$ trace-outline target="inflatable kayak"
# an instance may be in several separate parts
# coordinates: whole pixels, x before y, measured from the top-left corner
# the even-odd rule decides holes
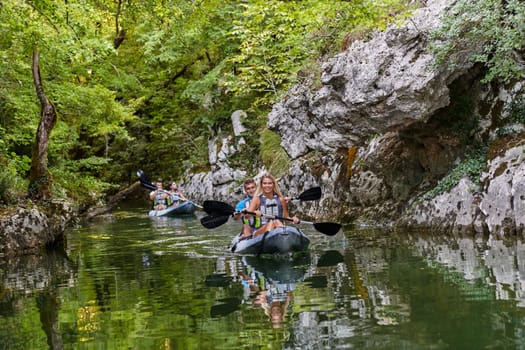
[[[307,251],[310,241],[309,239],[301,230],[294,226],[283,226],[252,238],[245,239],[241,239],[239,234],[231,241],[231,251],[235,253],[244,254],[282,254]]]
[[[185,201],[177,205],[171,206],[165,209],[161,210],[153,210],[149,211],[148,216],[174,216],[179,215],[190,214],[194,213],[197,207],[193,202],[189,201]]]

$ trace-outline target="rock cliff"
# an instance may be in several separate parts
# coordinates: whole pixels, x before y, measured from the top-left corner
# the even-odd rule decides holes
[[[280,179],[280,185],[288,191],[298,191],[316,184],[322,186],[324,195],[319,204],[302,207],[303,213],[317,218],[328,218],[374,225],[393,225],[405,228],[422,228],[439,231],[492,234],[498,235],[523,234],[525,221],[524,143],[523,125],[512,124],[507,117],[510,105],[524,96],[525,89],[519,81],[504,86],[481,84],[485,67],[472,64],[466,57],[458,57],[454,69],[433,66],[433,54],[428,50],[430,33],[439,27],[441,17],[454,4],[453,0],[436,0],[415,11],[414,15],[402,25],[372,34],[370,39],[355,41],[348,49],[324,63],[319,83],[295,85],[280,102],[275,105],[268,117],[268,127],[279,134],[292,163],[289,174]],[[212,172],[191,177],[189,185],[204,199],[210,196],[233,200],[231,193],[241,194],[240,182],[245,173],[228,167],[228,157],[239,150],[238,137],[222,139],[222,149],[218,152],[211,141],[210,154]],[[483,152],[481,184],[468,178],[459,179],[431,196],[427,195],[450,179],[454,169],[468,160],[473,151]],[[196,188],[206,177],[210,177],[205,191]],[[504,137],[502,131],[510,129],[511,133]]]

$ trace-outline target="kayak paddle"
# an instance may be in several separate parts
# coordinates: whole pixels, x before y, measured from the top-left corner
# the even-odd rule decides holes
[[[235,211],[233,207],[226,203],[218,201],[212,200],[206,200],[203,204],[203,208],[206,213],[213,216],[232,215]],[[315,187],[304,191],[300,195],[290,198],[291,200],[312,201],[320,199],[322,193],[320,187]]]
[[[232,206],[227,203],[213,200],[206,200],[203,204],[203,208],[209,215],[201,218],[201,224],[208,229],[215,228],[224,224],[228,221],[229,217],[234,215],[237,213]],[[313,225],[316,230],[326,235],[331,236],[336,235],[341,228],[340,223],[324,222],[316,223],[302,220],[298,223]],[[283,220],[286,221],[293,222],[294,219],[277,216],[265,215],[266,218]],[[251,215],[256,215],[252,212],[244,212]]]
[[[307,190],[306,190],[299,195],[291,198],[291,200],[310,201],[318,200],[320,199],[322,194],[321,189],[320,187],[315,187]]]

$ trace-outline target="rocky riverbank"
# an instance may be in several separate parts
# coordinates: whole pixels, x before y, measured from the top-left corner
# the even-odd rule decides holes
[[[13,256],[36,253],[40,251],[47,245],[54,244],[63,240],[63,235],[66,228],[71,224],[75,217],[75,212],[71,204],[66,201],[55,200],[37,205],[30,202],[15,209],[9,209],[2,213],[0,217],[0,258],[8,258]]]

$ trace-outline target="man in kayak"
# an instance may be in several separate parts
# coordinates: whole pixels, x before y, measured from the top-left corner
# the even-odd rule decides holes
[[[156,183],[155,181],[156,190],[150,192],[150,198],[153,202],[154,208],[156,210],[161,210],[166,209],[167,199],[169,195],[168,191],[163,190],[163,184],[162,179],[157,179]]]
[[[290,218],[287,205],[287,199],[283,196],[275,179],[271,174],[267,173],[261,177],[259,185],[254,196],[249,205],[248,212],[255,212],[256,218],[260,218],[261,222],[261,226],[256,229],[253,235],[254,237],[285,225],[280,220],[272,217],[273,216],[277,216],[286,218]],[[301,221],[295,215],[292,222],[296,224]],[[248,218],[253,217],[247,214]]]
[[[238,214],[234,216],[235,220],[242,220],[243,224],[241,234],[241,239],[250,238],[252,235],[254,230],[260,226],[260,219],[253,217],[249,218],[239,212],[248,209],[251,201],[252,200],[257,188],[256,183],[254,179],[251,178],[244,181],[244,190],[247,196],[236,205],[235,210]]]

